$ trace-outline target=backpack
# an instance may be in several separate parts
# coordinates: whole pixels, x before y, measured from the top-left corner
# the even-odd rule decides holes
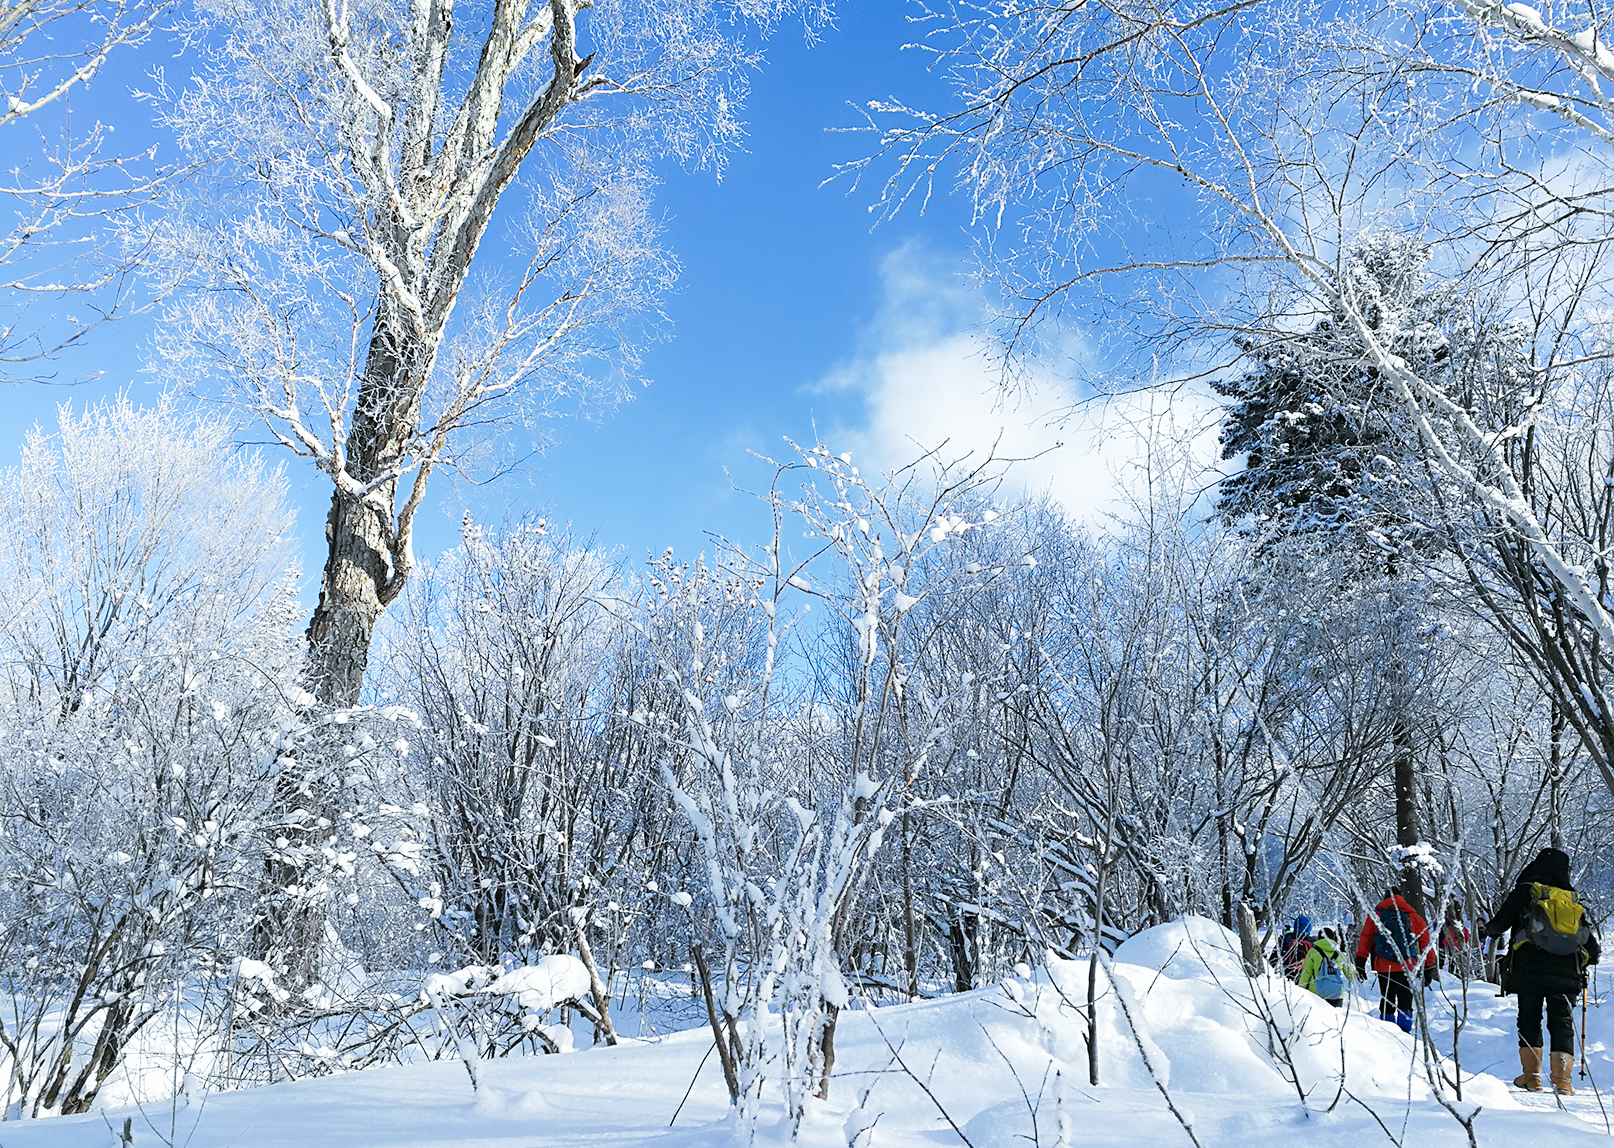
[[[1410,966],[1418,963],[1420,954],[1410,917],[1406,910],[1393,904],[1387,904],[1375,909],[1378,927],[1372,950],[1374,956],[1392,964]]]
[[[1334,959],[1318,948],[1320,963],[1313,982],[1313,991],[1325,999],[1336,1000],[1344,998],[1346,982],[1342,971]]]
[[[1557,955],[1572,955],[1587,944],[1592,932],[1585,919],[1584,910],[1571,891],[1537,883],[1531,885],[1531,901],[1523,921],[1523,938],[1514,944],[1516,948],[1527,941],[1533,943],[1545,951]]]
[[[1282,969],[1287,977],[1292,980],[1297,979],[1313,944],[1310,937],[1297,935],[1290,930],[1280,937],[1278,951]]]

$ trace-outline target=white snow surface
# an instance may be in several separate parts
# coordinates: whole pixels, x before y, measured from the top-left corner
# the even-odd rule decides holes
[[[1467,1133],[1432,1094],[1420,1044],[1372,1016],[1369,996],[1352,994],[1342,1010],[1276,977],[1244,978],[1234,935],[1207,920],[1189,919],[1145,932],[1121,945],[1108,974],[1098,971],[1099,1085],[1090,1085],[1083,1024],[1090,964],[1055,960],[997,986],[923,1002],[842,1013],[831,1099],[809,1110],[799,1142],[812,1148],[922,1148],[969,1143],[972,1147],[1190,1145],[1154,1080],[1158,1078],[1204,1148],[1354,1148],[1393,1140],[1410,1148],[1468,1145]],[[194,1148],[585,1148],[715,1148],[736,1143],[721,1077],[704,1027],[606,1049],[482,1062],[474,1094],[463,1065],[449,1061],[379,1069],[257,1089],[7,1125],[0,1132],[5,1148],[98,1148],[112,1142],[108,1129],[132,1117],[136,1143],[185,1143]],[[1461,1040],[1462,1099],[1447,1088],[1446,1100],[1465,1117],[1473,1112],[1477,1145],[1566,1148],[1611,1142],[1593,1083],[1614,1083],[1614,1010],[1599,1002],[1590,1011],[1590,1076],[1561,1110],[1550,1095],[1522,1094],[1503,1082],[1516,1073],[1513,998],[1497,998],[1493,986],[1448,977],[1427,993],[1434,1043],[1450,1054],[1454,1015],[1467,1012]],[[560,961],[551,971],[521,970],[523,984],[503,990],[560,999],[574,971]],[[788,1143],[790,1129],[776,1092],[756,1140],[768,1146]]]

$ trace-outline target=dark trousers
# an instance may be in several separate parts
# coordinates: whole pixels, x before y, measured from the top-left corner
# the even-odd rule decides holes
[[[1543,1049],[1542,1032],[1542,1007],[1545,1002],[1551,1051],[1573,1054],[1575,1050],[1572,998],[1562,993],[1546,993],[1522,988],[1517,990],[1518,1006],[1517,1030],[1520,1046],[1535,1049]]]
[[[1384,1019],[1393,1019],[1398,1012],[1413,1012],[1413,993],[1407,972],[1400,970],[1377,973],[1381,993],[1380,1014]]]

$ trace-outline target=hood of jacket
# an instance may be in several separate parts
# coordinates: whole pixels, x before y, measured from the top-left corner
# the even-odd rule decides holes
[[[1541,850],[1521,871],[1516,881],[1516,886],[1526,886],[1536,882],[1562,889],[1572,889],[1570,882],[1570,860],[1567,854],[1561,850],[1549,847]]]

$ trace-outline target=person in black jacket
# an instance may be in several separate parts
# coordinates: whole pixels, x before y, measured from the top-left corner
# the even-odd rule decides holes
[[[1541,1091],[1542,1037],[1542,1008],[1545,1003],[1551,1052],[1550,1077],[1556,1093],[1573,1094],[1571,1075],[1574,1062],[1573,998],[1582,991],[1586,966],[1599,960],[1600,948],[1595,932],[1578,952],[1561,955],[1550,953],[1525,939],[1525,923],[1533,901],[1531,886],[1535,883],[1571,891],[1569,857],[1561,850],[1547,847],[1525,866],[1493,918],[1480,928],[1480,936],[1500,937],[1511,929],[1507,991],[1518,994],[1517,1024],[1522,1074],[1514,1080],[1516,1086],[1533,1091]]]

